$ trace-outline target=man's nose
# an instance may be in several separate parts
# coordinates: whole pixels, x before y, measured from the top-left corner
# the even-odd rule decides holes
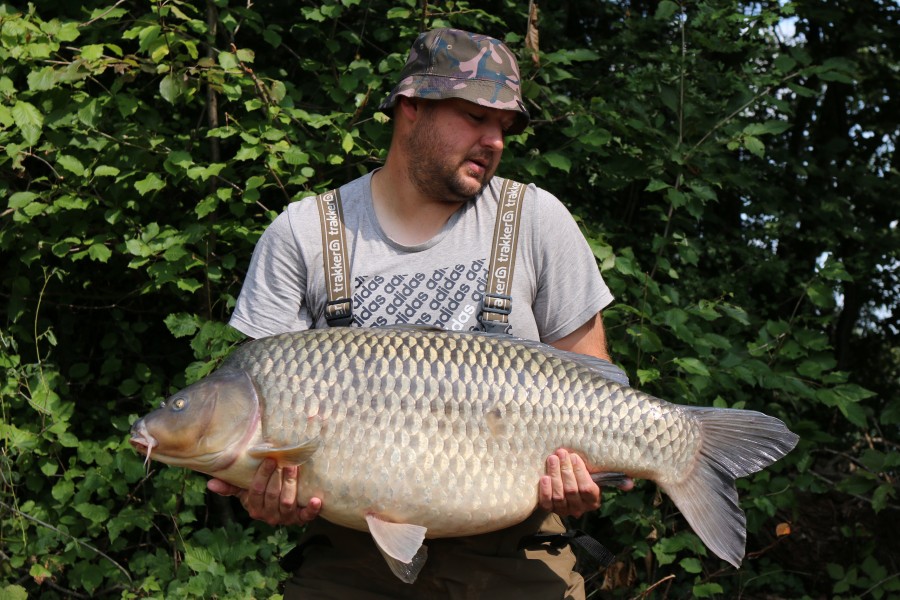
[[[485,130],[481,138],[481,144],[495,151],[502,151],[504,147],[504,137],[502,125],[492,123],[487,125]]]

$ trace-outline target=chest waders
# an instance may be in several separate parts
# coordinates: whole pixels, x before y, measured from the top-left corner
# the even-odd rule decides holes
[[[509,317],[512,307],[511,291],[522,208],[527,185],[503,178],[497,211],[485,291],[481,304],[478,319],[487,333],[510,333]],[[351,326],[353,318],[353,305],[346,234],[339,190],[335,189],[317,196],[316,201],[320,217],[327,298],[324,316],[329,327]],[[614,561],[614,555],[595,539],[579,530],[569,530],[564,533],[534,533],[522,537],[518,545],[518,550],[542,548],[559,549],[569,544],[580,547],[596,562],[605,567]],[[296,547],[281,559],[280,564],[288,572],[296,571],[301,565],[305,548],[316,545],[331,546],[327,536],[316,535]]]

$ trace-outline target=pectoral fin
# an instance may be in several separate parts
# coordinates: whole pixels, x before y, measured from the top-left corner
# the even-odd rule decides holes
[[[278,445],[270,443],[263,443],[248,449],[248,453],[251,457],[261,459],[270,458],[274,458],[280,466],[289,466],[300,465],[308,461],[311,457],[318,449],[320,445],[320,439],[317,437],[292,445]]]
[[[405,583],[413,583],[427,560],[427,549],[423,544],[426,528],[418,525],[388,522],[370,513],[366,518],[370,532],[392,572]]]

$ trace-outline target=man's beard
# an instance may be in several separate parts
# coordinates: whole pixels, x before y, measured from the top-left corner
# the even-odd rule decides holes
[[[418,191],[427,197],[441,201],[452,203],[464,203],[474,199],[485,189],[494,173],[490,166],[493,161],[493,155],[488,151],[475,155],[467,156],[466,160],[474,159],[487,166],[485,170],[480,184],[476,184],[470,179],[463,176],[460,172],[461,163],[454,164],[447,159],[430,119],[426,117],[417,121],[405,142],[405,148],[408,159],[408,175]]]

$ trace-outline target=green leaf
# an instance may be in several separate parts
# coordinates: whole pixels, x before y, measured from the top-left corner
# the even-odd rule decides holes
[[[54,475],[58,470],[59,466],[58,463],[50,461],[42,462],[40,466],[40,470],[45,476],[50,477]]]
[[[287,94],[287,90],[285,84],[280,81],[275,81],[269,86],[269,91],[270,95],[275,102],[279,103],[285,98]]]
[[[295,148],[290,148],[281,155],[286,164],[293,166],[307,165],[310,159],[309,155]]]
[[[64,169],[80,177],[85,174],[85,169],[83,165],[76,157],[69,155],[60,155],[57,159],[57,164]]]
[[[234,54],[230,52],[220,52],[217,56],[219,65],[224,69],[229,70],[233,69],[237,69],[239,65],[237,60]]]
[[[183,290],[189,292],[194,292],[198,290],[203,287],[203,284],[193,278],[182,278],[177,280],[176,285],[178,289]]]
[[[174,104],[181,95],[183,87],[181,83],[181,78],[171,73],[161,79],[159,86],[160,93],[165,100],[171,104]]]
[[[754,123],[749,125],[744,128],[744,133],[755,136],[759,135],[774,134],[780,134],[787,130],[791,127],[791,123],[786,121],[767,121],[762,123]]]
[[[405,8],[394,7],[389,9],[386,14],[388,19],[399,19],[401,20],[409,18],[410,14],[410,10]],[[319,19],[324,21],[324,16]]]
[[[43,116],[37,108],[28,102],[18,100],[12,108],[11,112],[17,126],[21,132],[23,137],[27,144],[32,145],[36,144],[41,135],[44,122]]]
[[[750,135],[746,135],[742,137],[743,146],[750,152],[758,157],[763,158],[765,154],[765,145],[757,137]]]
[[[57,71],[52,67],[47,66],[41,69],[33,71],[28,75],[27,80],[29,89],[33,91],[45,91],[51,89],[56,86],[59,80]]]
[[[1,597],[7,600],[28,600],[28,594],[26,590],[20,586],[15,584],[10,584],[0,588],[0,597]]]
[[[700,560],[693,557],[688,557],[690,558],[685,558],[679,561],[679,565],[688,573],[702,573],[702,564]]]
[[[184,313],[171,314],[165,318],[165,324],[171,334],[178,338],[184,337],[195,334],[200,326],[195,316]]]
[[[94,523],[102,523],[108,520],[110,515],[109,510],[104,506],[91,503],[81,503],[74,506],[75,510],[79,512],[83,516]]]
[[[44,565],[39,562],[35,562],[29,569],[29,574],[35,581],[39,582],[43,582],[44,580],[53,576],[53,573],[47,569]]]
[[[93,99],[79,108],[77,113],[79,121],[88,127],[92,128],[97,125],[101,112],[99,104],[96,99]]]
[[[692,592],[693,597],[698,598],[706,598],[722,594],[724,591],[721,585],[717,583],[709,582],[694,585]]]
[[[84,60],[89,62],[98,60],[103,57],[104,47],[102,44],[90,44],[82,47],[81,52],[81,58]]]
[[[550,152],[543,155],[548,164],[555,168],[563,171],[567,173],[570,172],[572,161],[567,157],[557,152]]]
[[[815,281],[806,286],[806,293],[810,300],[815,306],[828,309],[834,305],[834,295],[831,287],[819,281]]]
[[[654,15],[654,19],[665,21],[669,20],[670,18],[680,10],[678,4],[670,0],[663,0],[658,4]]]
[[[235,155],[234,159],[239,161],[248,160],[254,160],[260,157],[264,151],[264,147],[260,145],[255,145],[253,146],[242,146]]]
[[[114,177],[119,175],[121,170],[116,167],[105,165],[99,165],[94,170],[94,176],[110,176]]]
[[[10,446],[22,450],[33,450],[37,444],[38,438],[34,433],[0,421],[0,440],[8,441]]]
[[[236,51],[236,57],[240,62],[249,63],[255,61],[255,52],[248,48],[241,48]]]
[[[185,562],[190,569],[196,573],[201,573],[206,572],[215,573],[218,564],[211,552],[205,548],[192,544],[185,544]]]
[[[891,500],[896,497],[896,488],[890,483],[884,483],[876,488],[872,495],[872,508],[877,513],[886,508]]]
[[[784,73],[788,73],[797,65],[797,61],[789,55],[785,54],[779,54],[774,61],[774,65],[779,72]]]
[[[165,187],[165,183],[156,173],[149,173],[144,179],[139,181],[134,184],[135,189],[143,196],[150,192],[160,190]]]
[[[8,202],[8,207],[11,209],[21,209],[27,206],[39,196],[36,193],[23,191],[24,192],[17,192],[11,195]]]
[[[641,384],[644,385],[660,378],[660,374],[659,370],[655,369],[638,369],[637,372],[638,378]]]
[[[686,358],[677,358],[673,361],[686,372],[690,374],[699,375],[707,377],[711,374],[705,365],[698,359],[688,357]]]
[[[645,188],[645,191],[654,192],[672,187],[667,183],[657,179],[652,179]]]
[[[1,104],[0,105],[0,126],[6,127],[10,127],[14,125],[14,119],[11,112],[9,108]]]
[[[55,500],[61,504],[68,501],[74,494],[74,483],[68,479],[61,479],[55,484],[51,490],[51,495]]]
[[[195,212],[198,217],[202,218],[210,214],[215,211],[219,203],[218,197],[214,195],[209,195],[200,200],[195,207]]]

